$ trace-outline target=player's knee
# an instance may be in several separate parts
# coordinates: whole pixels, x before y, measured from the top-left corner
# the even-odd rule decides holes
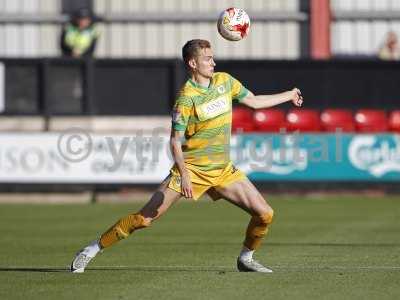
[[[250,224],[250,233],[256,237],[262,238],[265,235],[267,231],[268,225],[272,223],[273,217],[273,212],[272,210],[268,210],[268,211],[262,214],[258,215],[252,217]]]
[[[263,225],[267,226],[272,223],[274,214],[274,211],[271,209],[266,212],[260,215],[259,217],[260,221]]]
[[[244,244],[247,248],[253,250],[258,249],[260,245],[262,240],[266,234],[268,230],[268,225],[272,223],[273,217],[273,209],[269,209],[261,213],[252,217],[246,232],[246,238]]]

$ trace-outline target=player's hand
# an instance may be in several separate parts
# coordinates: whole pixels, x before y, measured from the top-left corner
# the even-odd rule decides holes
[[[181,188],[182,194],[183,194],[185,198],[192,198],[193,196],[192,186],[189,174],[186,174],[181,176]]]
[[[301,94],[301,91],[297,88],[293,88],[291,92],[292,92],[292,102],[295,106],[300,107],[302,106],[303,102],[303,98]]]

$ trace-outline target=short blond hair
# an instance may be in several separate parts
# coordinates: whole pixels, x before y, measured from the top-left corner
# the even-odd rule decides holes
[[[188,65],[189,60],[197,56],[201,49],[211,48],[211,43],[207,40],[198,39],[194,39],[187,42],[186,42],[182,49],[182,57],[186,65]]]

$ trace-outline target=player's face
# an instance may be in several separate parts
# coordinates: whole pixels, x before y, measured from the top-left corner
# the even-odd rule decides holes
[[[195,67],[193,71],[206,78],[211,79],[213,75],[214,71],[214,68],[216,65],[214,61],[213,54],[212,50],[209,48],[205,48],[200,50],[199,55],[195,57]]]

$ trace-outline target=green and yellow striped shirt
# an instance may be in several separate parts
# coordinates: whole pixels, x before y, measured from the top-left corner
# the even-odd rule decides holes
[[[208,88],[203,87],[197,84],[190,79],[186,82],[180,91],[176,100],[173,111],[172,126],[174,130],[185,131],[185,140],[182,145],[185,163],[193,166],[203,171],[208,171],[222,169],[229,163],[230,159],[229,153],[232,117],[232,100],[236,100],[240,101],[248,94],[248,90],[236,79],[226,73],[214,73]]]

